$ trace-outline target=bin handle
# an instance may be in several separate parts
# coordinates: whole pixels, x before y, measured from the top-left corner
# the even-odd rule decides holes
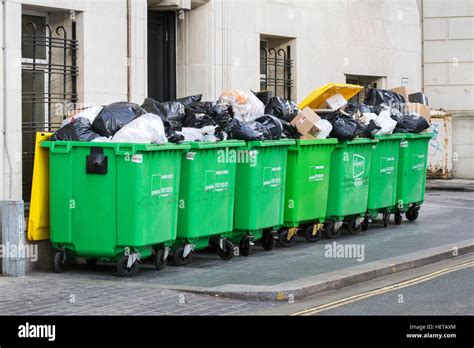
[[[119,155],[134,154],[136,153],[136,149],[134,144],[117,144],[115,150],[116,154]]]
[[[69,153],[71,150],[71,143],[69,142],[52,142],[52,152],[59,153]]]

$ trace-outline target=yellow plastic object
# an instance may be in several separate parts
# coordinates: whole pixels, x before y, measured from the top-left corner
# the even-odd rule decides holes
[[[312,109],[320,109],[324,106],[327,99],[337,94],[341,94],[346,100],[348,100],[360,92],[363,88],[362,86],[349,84],[341,84],[331,83],[320,87],[309,94],[298,106],[301,110],[302,109],[308,106]]]
[[[36,135],[32,185],[29,216],[27,229],[28,239],[34,241],[49,239],[50,237],[50,217],[49,186],[49,158],[48,149],[40,146],[41,142],[48,139],[53,133],[41,132],[37,132]]]

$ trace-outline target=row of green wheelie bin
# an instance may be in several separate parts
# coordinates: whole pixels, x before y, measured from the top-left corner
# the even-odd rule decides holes
[[[210,247],[215,249],[220,258],[228,260],[237,255],[248,256],[254,243],[261,243],[265,250],[271,250],[277,242],[282,247],[293,245],[299,232],[311,243],[322,238],[338,238],[343,224],[352,235],[364,230],[378,214],[382,214],[385,226],[391,214],[395,214],[395,222],[400,223],[403,212],[409,220],[415,220],[424,197],[427,149],[430,133],[417,134],[399,134],[342,142],[332,139],[313,140],[233,141],[154,145],[144,144],[44,141],[40,145],[49,149],[51,242],[56,249],[54,267],[57,272],[62,272],[67,259],[73,256],[84,257],[91,268],[99,261],[115,261],[120,275],[127,276],[137,274],[141,260],[153,258],[156,269],[163,269],[169,259],[178,265],[189,265],[196,251]]]

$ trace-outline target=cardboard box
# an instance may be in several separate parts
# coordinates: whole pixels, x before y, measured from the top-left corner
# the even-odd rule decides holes
[[[348,104],[348,101],[340,94],[336,94],[326,100],[326,102],[332,110],[337,110],[344,106]]]
[[[290,124],[296,128],[301,135],[311,135],[316,136],[320,131],[319,127],[315,126],[320,119],[320,117],[308,107],[306,107],[298,113],[298,115],[292,120]]]
[[[313,140],[317,139],[316,137],[310,134],[305,134],[307,135],[302,135],[298,138],[301,140]]]
[[[409,95],[414,93],[416,92],[406,87],[398,87],[390,90],[391,91],[400,94],[405,100],[407,103],[409,100]]]
[[[423,117],[429,122],[430,122],[430,115],[431,109],[429,106],[418,103],[406,103],[405,106],[405,110],[408,112],[414,113],[418,114]]]

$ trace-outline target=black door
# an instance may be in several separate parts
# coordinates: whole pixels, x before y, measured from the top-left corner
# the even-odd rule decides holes
[[[148,96],[159,101],[166,101],[176,99],[176,63],[175,40],[175,23],[176,17],[174,12],[148,12]]]

